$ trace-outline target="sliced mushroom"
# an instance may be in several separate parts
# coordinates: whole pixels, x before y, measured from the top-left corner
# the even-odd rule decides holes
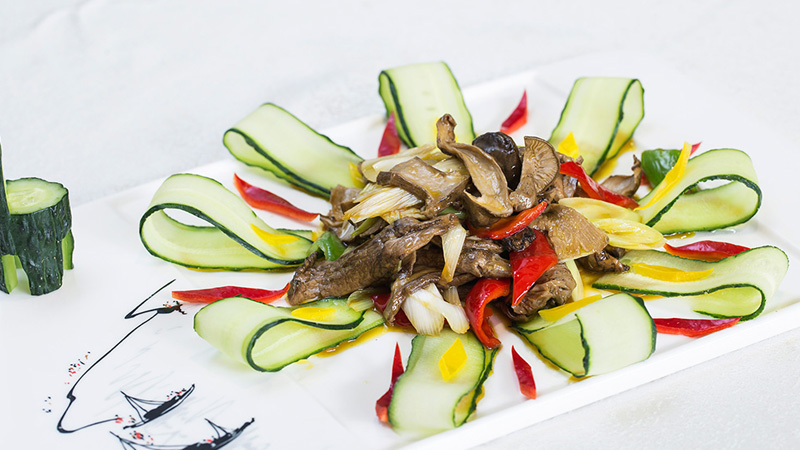
[[[505,133],[499,132],[487,132],[477,137],[473,140],[472,145],[479,147],[486,153],[496,160],[498,164],[502,169],[507,181],[509,189],[515,189],[519,182],[522,163],[520,157],[520,151],[513,139]]]
[[[420,222],[411,218],[399,219],[364,243],[345,253],[335,261],[307,260],[295,273],[290,283],[287,300],[289,304],[296,305],[308,300],[348,295],[356,290],[366,288],[379,282],[389,280],[399,269],[401,262],[410,255],[427,244],[436,236],[441,235],[458,223],[458,218],[452,214],[447,214],[425,222]]]
[[[635,155],[633,156],[634,162],[631,168],[633,174],[629,175],[616,175],[609,177],[601,183],[603,186],[615,192],[628,197],[632,197],[641,185],[642,174],[641,163]]]
[[[608,243],[608,236],[576,210],[559,204],[549,205],[547,210],[535,219],[530,225],[546,234],[554,250],[561,261],[572,259],[592,254],[603,250]]]
[[[376,180],[379,184],[399,187],[424,200],[425,204],[423,212],[426,216],[432,217],[455,201],[463,192],[469,181],[469,177],[456,172],[443,173],[419,158],[415,157],[405,162],[398,164],[388,171],[379,173]]]
[[[513,321],[525,321],[540,310],[565,304],[570,298],[576,283],[571,273],[564,263],[558,263],[542,275],[518,304],[513,307],[504,303],[505,311]]]
[[[472,145],[455,142],[455,136],[454,129],[456,125],[455,119],[450,114],[446,114],[437,121],[437,145],[443,152],[457,157],[464,163],[470,175],[473,184],[480,194],[479,198],[468,192],[464,191],[464,200],[482,208],[487,213],[496,217],[508,217],[514,212],[508,196],[508,185],[504,174],[497,161],[478,147]]]
[[[537,197],[548,187],[552,184],[559,172],[560,165],[555,150],[549,142],[537,137],[525,136],[525,147],[522,157],[522,169],[519,184],[514,192],[510,193],[509,196],[516,212],[531,208],[538,203]]]
[[[605,273],[609,272],[618,273],[629,271],[629,266],[621,263],[619,259],[625,254],[626,250],[618,247],[609,246],[598,252],[576,260],[582,267],[592,272]]]

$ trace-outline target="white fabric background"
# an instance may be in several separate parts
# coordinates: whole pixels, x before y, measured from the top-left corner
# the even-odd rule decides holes
[[[786,1],[677,1],[668,2],[614,1],[595,2],[485,1],[338,1],[86,0],[0,0],[0,129],[6,178],[38,176],[68,185],[73,206],[199,165],[229,157],[220,140],[225,129],[263,101],[272,101],[294,111],[317,130],[383,110],[375,82],[380,69],[407,63],[446,59],[464,87],[566,58],[606,50],[645,51],[670,63],[686,75],[783,134],[787,142],[800,142],[799,112],[800,32],[796,24],[800,6]],[[547,421],[483,446],[487,448],[577,448],[675,448],[679,447],[788,448],[800,441],[800,357],[800,331],[796,330]],[[798,201],[787,194],[787,206],[797,208]]]

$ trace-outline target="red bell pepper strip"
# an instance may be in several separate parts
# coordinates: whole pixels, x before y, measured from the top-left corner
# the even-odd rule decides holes
[[[379,311],[383,313],[387,305],[390,298],[390,293],[382,293],[380,294],[375,294],[371,296],[374,304]],[[413,327],[413,326],[403,310],[397,312],[394,318],[394,324],[398,326],[402,326]]]
[[[472,288],[466,298],[464,308],[474,333],[484,346],[488,348],[497,348],[501,343],[496,337],[494,332],[488,320],[492,313],[491,310],[486,308],[489,303],[494,300],[508,295],[510,291],[510,279],[481,278]]]
[[[509,257],[512,269],[513,283],[512,306],[518,305],[530,289],[541,276],[546,271],[558,263],[558,257],[542,232],[534,229],[535,238],[528,247],[523,250],[510,253]]]
[[[531,399],[536,399],[536,387],[531,368],[528,362],[523,359],[516,351],[513,345],[511,350],[515,373],[516,373],[521,393]]]
[[[674,247],[666,243],[664,247],[667,253],[684,258],[712,262],[718,261],[723,258],[735,255],[748,250],[748,247],[741,246],[724,242],[705,240],[678,247]]]
[[[399,152],[401,143],[397,131],[394,112],[391,112],[386,124],[378,150],[378,157],[386,156],[395,154]]]
[[[531,208],[523,211],[514,216],[500,219],[490,227],[473,227],[471,224],[467,223],[468,228],[473,235],[485,239],[502,239],[512,235],[520,231],[526,227],[547,208],[548,204],[545,200]]]
[[[577,179],[583,189],[587,194],[591,198],[604,201],[631,209],[638,207],[638,203],[631,198],[617,193],[610,190],[598,183],[590,177],[588,175],[581,166],[573,161],[569,161],[561,164],[560,169],[560,173]]]
[[[527,106],[527,93],[524,89],[522,97],[518,105],[514,110],[502,124],[500,130],[502,132],[508,134],[512,133],[520,128],[527,123],[527,117],[528,113]]]
[[[263,303],[270,303],[282,297],[289,290],[289,283],[283,289],[277,290],[271,290],[234,286],[225,286],[205,289],[172,291],[172,298],[182,301],[193,303],[211,303],[218,300],[226,298],[239,296]]]
[[[306,211],[296,207],[286,200],[279,196],[266,190],[251,185],[234,174],[234,183],[242,198],[251,206],[255,208],[272,212],[292,219],[309,222],[315,219],[319,214]]]
[[[396,344],[394,355],[390,385],[386,393],[376,401],[376,413],[380,421],[384,423],[388,423],[388,408],[391,402],[393,388],[397,380],[404,372],[399,345],[400,344]]]
[[[659,318],[653,319],[658,333],[682,335],[690,337],[701,337],[723,329],[731,327],[740,321],[741,317],[736,318],[716,319],[693,319],[671,318]]]

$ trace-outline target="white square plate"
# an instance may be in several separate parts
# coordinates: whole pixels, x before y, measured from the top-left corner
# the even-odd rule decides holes
[[[328,358],[314,357],[273,374],[256,372],[225,358],[192,331],[192,316],[200,307],[185,304],[185,314],[143,315],[128,319],[123,317],[171,279],[176,281],[147,300],[140,310],[158,307],[171,300],[169,291],[231,284],[276,289],[284,286],[292,274],[235,273],[190,271],[151,257],[138,240],[138,223],[161,179],[74,209],[75,269],[66,273],[63,288],[44,297],[30,297],[23,287],[0,299],[0,357],[18,368],[4,373],[6,391],[3,423],[22,424],[10,437],[12,447],[107,448],[118,444],[115,435],[136,443],[151,445],[187,445],[219,436],[204,419],[231,430],[255,419],[233,442],[235,448],[290,448],[384,448],[476,445],[796,327],[800,314],[797,268],[791,266],[778,292],[758,318],[700,339],[659,335],[656,353],[649,360],[618,371],[577,382],[543,362],[519,338],[495,322],[502,346],[475,416],[461,428],[421,440],[397,434],[376,420],[373,403],[387,390],[394,344],[398,341],[405,359],[410,352],[410,335],[389,332]],[[645,117],[634,137],[638,148],[679,148],[684,141],[703,142],[701,149],[728,147],[744,150],[753,158],[765,197],[756,218],[736,229],[714,232],[714,238],[752,247],[773,244],[785,250],[793,263],[800,255],[800,241],[790,228],[798,217],[797,209],[780,208],[780,196],[796,164],[773,164],[794,159],[783,139],[700,88],[666,64],[642,55],[614,53],[580,57],[464,90],[478,133],[497,129],[527,88],[530,115],[528,124],[513,136],[520,142],[524,134],[549,137],[575,78],[588,75],[614,75],[640,78],[645,89]],[[326,203],[280,184],[231,159],[187,171],[211,176],[231,188],[234,172],[311,211],[326,211]],[[365,157],[374,156],[384,126],[382,116],[373,116],[322,131]],[[196,388],[176,409],[139,428],[125,428],[137,415],[120,391],[140,399],[166,400],[172,391]],[[519,394],[509,352],[512,344],[532,364],[540,398],[528,402]],[[678,302],[648,302],[654,316],[688,313]],[[259,212],[272,226],[300,228],[296,222]],[[99,421],[110,420],[72,433],[60,433],[55,426],[63,414],[63,427],[70,430]],[[75,401],[70,406],[66,394],[74,388]]]

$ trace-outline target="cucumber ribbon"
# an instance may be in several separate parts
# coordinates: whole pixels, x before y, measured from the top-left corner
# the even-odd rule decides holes
[[[176,174],[166,179],[154,195],[149,207],[140,220],[140,237],[147,250],[155,256],[174,263],[193,268],[238,270],[247,269],[278,269],[298,266],[304,259],[312,241],[299,233],[275,229],[264,223],[242,199],[213,179],[193,174]],[[166,214],[166,210],[182,211],[208,222],[211,226],[187,225]]]
[[[704,278],[681,282],[663,280],[642,275],[633,270],[622,273],[604,274],[591,286],[601,289],[619,290],[636,294],[652,294],[667,297],[686,297],[696,312],[716,317],[741,317],[744,321],[754,318],[762,312],[767,302],[774,294],[788,269],[788,258],[782,250],[772,246],[764,246],[745,251],[715,262],[687,259],[654,250],[631,250],[619,261],[627,265],[646,264],[676,269],[687,272],[701,272],[713,269],[712,273]]]
[[[214,302],[204,307],[195,315],[194,328],[199,335],[213,346],[230,357],[260,371],[277,371],[290,364],[334,346],[344,341],[354,339],[366,331],[383,324],[383,317],[373,310],[357,311],[349,308],[345,299],[325,299],[293,307],[280,307],[261,303],[242,297],[232,297]]]
[[[636,211],[642,216],[642,222],[664,234],[694,231],[708,231],[744,223],[755,215],[760,206],[762,195],[751,159],[746,153],[735,149],[715,149],[690,158],[682,175],[669,190],[659,189],[660,184],[638,202],[643,206]],[[706,189],[702,189],[691,192],[700,182],[722,180],[728,183]],[[667,182],[668,175],[662,183]]]

